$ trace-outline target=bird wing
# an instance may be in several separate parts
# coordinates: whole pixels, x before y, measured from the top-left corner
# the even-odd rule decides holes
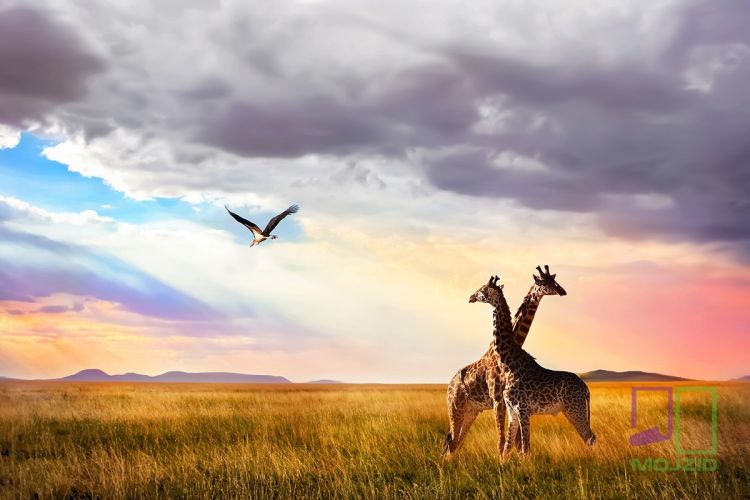
[[[295,204],[291,206],[281,213],[272,218],[268,223],[263,232],[264,235],[269,236],[270,234],[280,222],[283,219],[288,215],[298,212],[299,206]]]
[[[232,212],[225,206],[225,208],[230,215],[238,222],[247,228],[255,234],[262,234],[261,229],[257,225],[250,221]]]

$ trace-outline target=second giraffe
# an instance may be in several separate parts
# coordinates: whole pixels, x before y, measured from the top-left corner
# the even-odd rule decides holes
[[[479,360],[464,367],[454,375],[448,387],[447,398],[450,428],[445,438],[443,453],[447,456],[454,454],[460,447],[467,435],[469,429],[478,415],[483,411],[494,409],[496,419],[504,422],[506,410],[501,398],[493,398],[488,384],[488,378],[496,365],[494,340],[484,355]],[[539,276],[533,275],[534,282],[516,313],[513,320],[513,329],[515,342],[522,346],[526,339],[542,298],[547,295],[557,295],[564,296],[568,293],[556,280],[556,275],[550,273],[549,266],[545,265],[543,270],[537,265]],[[504,434],[499,434],[498,439],[498,449],[502,452]],[[502,381],[493,388],[502,394]]]
[[[597,440],[590,427],[590,394],[587,385],[577,375],[567,372],[549,370],[539,365],[531,355],[515,342],[509,309],[501,286],[497,284],[499,278],[495,276],[470,297],[470,302],[488,303],[494,307],[494,342],[497,366],[488,382],[494,405],[499,406],[500,391],[494,390],[497,383],[502,383],[502,399],[510,419],[508,437],[504,444],[503,455],[509,453],[514,445],[520,445],[520,453],[526,455],[530,450],[530,418],[536,414],[556,414],[562,411],[586,444],[592,446]],[[504,433],[504,419],[498,422],[498,433]]]

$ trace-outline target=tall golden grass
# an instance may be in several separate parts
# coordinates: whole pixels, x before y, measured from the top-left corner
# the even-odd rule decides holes
[[[639,498],[740,498],[750,496],[750,384],[719,384],[717,472],[648,472],[631,470],[631,457],[648,456],[675,459],[673,441],[637,448],[630,447],[630,384],[592,384],[592,426],[598,437],[597,445],[589,450],[562,416],[538,416],[532,420],[532,456],[501,461],[496,453],[494,420],[488,411],[477,420],[465,444],[455,458],[445,463],[440,454],[447,423],[444,385],[359,386],[251,385],[1,382],[0,389],[0,497],[15,498],[41,497],[118,498],[128,497],[299,498],[321,497],[408,498],[464,497]],[[639,410],[639,418],[663,419],[664,407],[656,395]],[[684,415],[705,427],[707,415]]]

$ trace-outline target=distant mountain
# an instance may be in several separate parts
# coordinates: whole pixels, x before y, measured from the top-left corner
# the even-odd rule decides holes
[[[103,382],[112,381],[137,382],[192,382],[215,383],[292,383],[287,379],[281,376],[246,374],[223,372],[203,372],[193,373],[177,371],[171,371],[155,376],[151,376],[134,373],[130,373],[115,375],[110,375],[100,369],[85,369],[77,373],[57,380],[72,381],[99,381]]]
[[[103,371],[98,369],[86,369],[78,372],[72,375],[67,376],[60,379],[60,380],[81,381],[108,381],[112,379],[112,377]]]
[[[343,384],[344,382],[339,381],[335,380],[325,379],[319,379],[321,380],[316,380],[307,382],[307,384]]]
[[[144,382],[151,381],[153,377],[132,372],[129,372],[124,374],[112,375],[110,380],[117,381],[123,381],[138,382],[142,381]]]
[[[168,382],[200,382],[243,383],[292,383],[287,379],[280,376],[230,373],[228,372],[204,372],[194,373],[175,371],[172,371],[153,377],[153,381]]]
[[[581,378],[587,381],[615,381],[638,382],[680,381],[691,380],[685,378],[655,373],[639,371],[629,371],[621,372],[605,370],[596,370],[580,374]]]
[[[732,380],[734,381],[741,381],[750,382],[750,375],[745,376],[741,377],[734,379]]]

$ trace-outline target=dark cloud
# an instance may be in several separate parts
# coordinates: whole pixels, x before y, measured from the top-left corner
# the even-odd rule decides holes
[[[242,156],[253,157],[297,157],[308,154],[358,155],[367,154],[401,155],[408,148],[441,144],[466,132],[478,118],[471,87],[467,86],[459,70],[444,62],[436,63],[398,70],[375,83],[353,77],[337,80],[330,88],[310,89],[282,100],[227,101],[215,112],[206,116],[195,139]],[[207,88],[197,88],[201,101],[217,86],[215,82]]]
[[[210,144],[242,156],[295,157],[314,152],[329,153],[344,152],[367,147],[380,142],[382,132],[364,116],[324,98],[315,98],[300,102],[288,102],[270,103],[264,106],[246,102],[229,103],[224,112],[215,117],[215,121],[208,121],[200,139]]]
[[[59,314],[67,312],[79,312],[84,309],[83,304],[77,303],[72,306],[62,305],[54,305],[44,306],[38,309],[37,312],[49,314]]]
[[[559,19],[540,6],[480,8],[462,17],[435,7],[434,18],[441,29],[404,20],[398,10],[384,6],[381,12],[360,20],[349,6],[332,2],[324,9],[309,9],[283,2],[271,13],[240,3],[213,11],[171,4],[169,23],[157,6],[118,10],[92,4],[83,17],[70,21],[108,41],[110,71],[97,80],[89,98],[62,107],[59,117],[70,130],[82,131],[87,140],[102,138],[93,159],[108,166],[92,174],[87,164],[76,167],[88,175],[100,175],[121,190],[158,195],[178,196],[198,191],[267,193],[290,187],[304,188],[328,180],[357,183],[384,191],[381,201],[388,204],[386,177],[374,167],[340,166],[350,161],[377,158],[413,170],[396,174],[415,183],[469,196],[511,199],[524,208],[590,213],[606,233],[626,238],[657,238],[736,243],[750,239],[750,149],[750,102],[746,88],[750,78],[750,8],[745,2],[697,0],[653,6],[645,3],[578,16],[573,4]],[[6,109],[28,106],[24,92],[31,92],[36,100],[60,102],[81,97],[87,77],[101,68],[62,26],[39,13],[16,9],[11,16],[26,29],[0,30],[0,37],[28,40],[28,53],[17,70],[34,77],[36,87],[11,86],[0,68],[0,88],[13,88]],[[330,170],[308,172],[266,160],[309,156],[336,157]],[[53,85],[45,75],[44,47],[53,45],[61,52],[53,60],[67,61]],[[543,31],[538,20],[550,18]]]
[[[472,82],[480,95],[501,94],[511,96],[515,102],[545,105],[578,100],[595,105],[629,111],[647,110],[654,111],[674,109],[688,99],[688,93],[675,88],[675,75],[663,71],[644,68],[635,61],[611,67],[583,67],[579,64],[564,65],[559,61],[545,65],[531,63],[519,58],[515,59],[473,51],[458,46],[444,48],[443,55],[460,69]]]
[[[485,95],[495,95],[503,110],[512,116],[505,128],[425,156],[425,175],[435,187],[471,196],[509,198],[529,208],[593,213],[606,233],[627,238],[685,239],[701,242],[750,241],[750,105],[745,88],[750,79],[750,36],[737,17],[750,21],[750,9],[733,4],[711,3],[686,9],[674,35],[679,41],[665,44],[664,52],[655,54],[656,66],[637,61],[609,67],[577,65],[558,60],[551,67],[535,66],[522,60],[452,49],[446,52]],[[710,56],[700,57],[705,43],[711,44]],[[691,88],[687,77],[692,71],[698,80]],[[701,26],[691,35],[684,26]],[[508,158],[522,158],[527,164],[513,162]],[[528,167],[529,162],[537,162],[541,168]]]
[[[0,10],[0,122],[18,125],[29,119],[39,119],[58,104],[73,101],[83,97],[89,77],[102,70],[104,66],[100,60],[88,52],[81,41],[69,28],[54,20],[46,13],[28,8],[12,7]]]
[[[385,189],[387,185],[373,170],[361,165],[354,161],[350,161],[343,167],[333,174],[331,178],[335,183],[344,184],[353,181],[363,186],[375,186],[381,189]]]
[[[181,93],[182,96],[188,99],[201,100],[209,100],[222,99],[230,96],[231,92],[231,87],[225,82],[220,79],[214,77],[212,78],[207,78],[199,82],[193,87]]]

